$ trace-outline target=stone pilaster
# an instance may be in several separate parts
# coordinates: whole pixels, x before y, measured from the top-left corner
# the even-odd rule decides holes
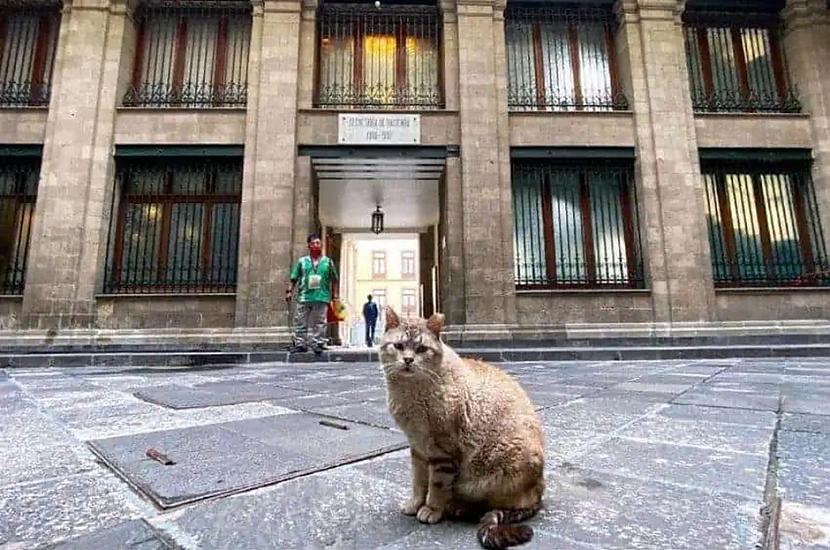
[[[88,326],[94,322],[95,293],[100,283],[113,185],[112,141],[116,108],[123,90],[123,64],[131,62],[122,55],[132,31],[127,19],[126,4],[123,0],[73,0],[64,3],[47,123],[42,165],[27,272],[22,314],[27,326],[39,328],[54,328]]]
[[[299,0],[265,0],[254,5],[249,68],[249,89],[240,229],[239,277],[237,291],[236,326],[273,326],[286,325],[288,308],[284,300],[284,291],[291,263],[294,225],[296,132],[300,20],[301,4]]]
[[[316,12],[318,5],[318,0],[302,0],[301,7],[299,58],[298,70],[299,74],[298,109],[309,109],[313,107],[314,96],[317,34],[316,25]]]
[[[461,161],[456,157],[448,157],[446,166],[442,192],[441,226],[442,232],[439,238],[439,256],[441,260],[440,277],[441,310],[446,316],[446,324],[461,325],[465,323],[465,301],[464,236],[463,229],[464,207],[462,193]]]
[[[791,78],[797,89],[805,112],[809,114],[812,134],[814,163],[813,176],[825,241],[830,245],[830,10],[823,0],[789,0],[782,13],[785,23],[784,45]]]
[[[636,178],[648,283],[651,287],[655,321],[703,321],[711,319],[714,311],[714,294],[706,228],[704,194],[695,139],[694,118],[691,104],[681,19],[684,0],[618,0],[617,9],[621,22],[617,48],[626,55],[621,58],[626,89],[634,112],[637,146]]]
[[[504,74],[498,72],[504,68],[503,5],[489,0],[459,0],[457,6],[460,134],[461,138],[461,174],[464,209],[463,217],[466,323],[471,324],[512,322],[515,318],[515,297],[512,268],[512,234],[505,234],[505,228],[511,226],[510,180],[505,178],[504,162],[509,162],[508,142],[503,134],[505,126],[499,121],[500,101],[504,100],[502,91]]]

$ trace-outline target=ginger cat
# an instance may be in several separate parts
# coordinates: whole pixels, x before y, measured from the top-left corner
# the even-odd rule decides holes
[[[500,370],[480,361],[461,358],[439,339],[445,316],[437,314],[428,319],[401,320],[393,310],[387,307],[385,332],[381,340],[380,357],[386,381],[389,411],[407,438],[411,447],[412,497],[401,505],[402,513],[415,516],[423,523],[435,524],[445,518],[466,518],[474,514],[480,518],[477,534],[480,545],[491,550],[525,543],[532,538],[533,529],[525,525],[512,525],[532,517],[540,508],[544,487],[544,441],[541,425],[530,400],[517,382]]]

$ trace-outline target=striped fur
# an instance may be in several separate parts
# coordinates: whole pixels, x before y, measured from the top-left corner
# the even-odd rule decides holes
[[[530,518],[537,513],[538,508],[530,508],[528,509],[504,510],[493,510],[487,513],[482,517],[477,530],[478,541],[483,547],[489,550],[498,550],[526,543],[532,539],[533,529],[526,525],[517,525],[518,523]]]

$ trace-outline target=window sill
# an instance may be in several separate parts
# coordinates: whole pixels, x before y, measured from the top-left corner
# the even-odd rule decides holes
[[[409,109],[393,108],[369,108],[358,106],[344,106],[340,109],[311,107],[298,109],[299,114],[338,114],[342,113],[355,114],[403,114],[436,115],[458,114],[460,112],[456,109],[449,109],[442,107],[431,108],[415,107]]]
[[[0,111],[48,111],[49,107],[48,105],[34,105],[36,106],[28,105],[0,105]]]
[[[733,293],[737,294],[772,293],[799,292],[807,291],[818,292],[830,292],[830,286],[781,286],[779,287],[716,287],[714,292],[718,293],[729,294]]]
[[[0,294],[0,300],[21,300],[23,299],[23,295],[22,293],[20,294]]]
[[[552,111],[540,109],[514,110],[508,107],[508,112],[509,116],[549,117],[550,116],[579,116],[596,117],[612,115],[629,118],[635,113],[631,110],[562,110]]]
[[[805,119],[810,118],[810,114],[805,112],[797,113],[773,112],[768,111],[764,112],[727,111],[694,111],[694,117],[709,118],[721,117],[724,118],[764,118],[768,117],[779,118]]]
[[[172,106],[127,106],[121,105],[117,107],[117,111],[130,112],[161,111],[168,113],[172,111],[181,112],[216,112],[220,111],[235,112],[244,112],[248,109],[246,105],[217,106],[196,106],[192,107]]]
[[[147,293],[106,293],[96,294],[95,299],[115,299],[126,298],[130,299],[141,298],[218,298],[235,297],[237,293],[217,293],[195,292],[190,293],[186,292],[173,292],[167,293],[149,292]]]
[[[581,294],[590,295],[617,294],[628,294],[647,295],[651,294],[651,289],[609,288],[588,288],[584,289],[543,289],[521,290],[516,290],[516,296],[547,295],[577,295]]]

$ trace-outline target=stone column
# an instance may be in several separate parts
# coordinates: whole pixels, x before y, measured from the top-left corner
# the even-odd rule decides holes
[[[830,246],[830,10],[823,0],[789,0],[782,13],[785,23],[784,45],[791,78],[797,89],[805,112],[809,113],[812,133],[814,166],[813,177],[825,242]]]
[[[122,51],[134,32],[128,23],[125,0],[72,0],[64,3],[45,138],[41,173],[28,262],[22,315],[26,325],[35,328],[89,327],[94,321],[95,297],[102,270],[110,203],[113,190],[112,142],[116,107],[123,89],[125,59]]]
[[[301,0],[265,0],[254,4],[254,8],[249,65],[249,89],[240,229],[239,277],[237,289],[236,326],[285,326],[288,321],[284,292],[290,268],[294,224],[296,129],[300,16]]]
[[[637,144],[636,176],[641,230],[645,249],[646,276],[652,292],[655,321],[710,321],[714,312],[714,294],[705,215],[705,198],[696,146],[694,119],[690,95],[681,17],[685,0],[619,0],[616,7],[621,23],[618,40],[623,75],[634,114]]]
[[[515,295],[512,272],[512,233],[505,234],[505,227],[511,227],[510,180],[505,178],[504,162],[509,162],[508,142],[502,135],[507,122],[499,120],[500,102],[503,98],[499,88],[504,77],[503,70],[503,4],[496,5],[493,0],[459,0],[457,4],[460,136],[461,140],[461,177],[463,200],[463,217],[466,324],[510,323],[515,319]]]

